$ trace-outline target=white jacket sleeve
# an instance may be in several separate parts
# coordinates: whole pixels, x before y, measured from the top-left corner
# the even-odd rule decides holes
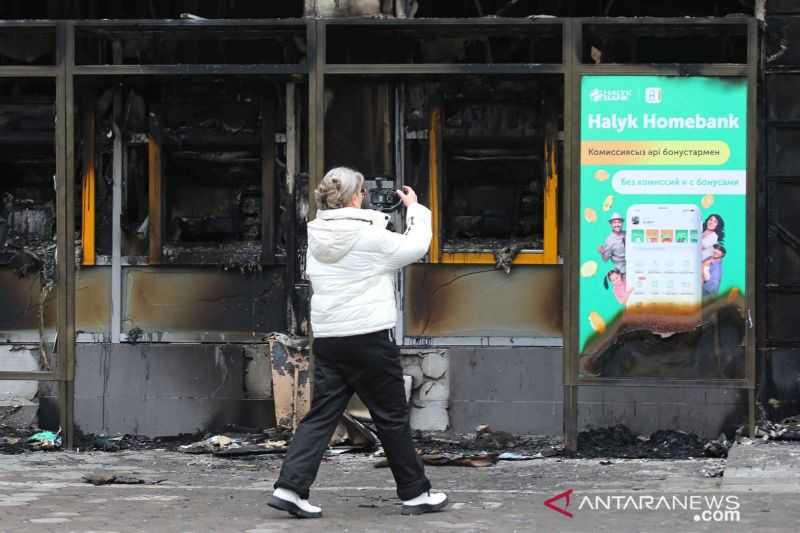
[[[402,234],[386,231],[386,237],[383,262],[387,270],[397,270],[422,258],[427,252],[430,246],[432,235],[431,223],[432,215],[430,210],[419,203],[415,203],[407,208],[406,219],[406,231]]]

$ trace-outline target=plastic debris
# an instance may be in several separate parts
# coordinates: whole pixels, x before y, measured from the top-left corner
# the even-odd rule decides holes
[[[543,458],[545,457],[541,452],[533,455],[528,455],[515,452],[505,452],[498,455],[498,460],[519,461],[529,460]]]
[[[239,442],[224,435],[215,435],[209,438],[187,445],[178,446],[180,452],[192,454],[199,454],[212,453],[229,447]]]
[[[361,447],[349,446],[338,446],[336,447],[331,447],[326,451],[326,455],[332,456],[336,456],[351,452],[355,452],[364,451]]]
[[[189,454],[213,454],[214,456],[229,457],[284,453],[287,449],[287,441],[282,439],[264,439],[264,434],[241,435],[234,437],[220,434],[212,436],[200,441],[178,447],[178,451]]]
[[[228,457],[253,455],[276,454],[286,452],[288,448],[286,440],[268,440],[260,443],[242,442],[238,440],[233,440],[228,446],[218,450],[212,450],[212,454],[216,456]]]
[[[62,441],[61,437],[59,434],[49,431],[40,431],[30,436],[27,441],[31,448],[36,449],[57,449],[61,447]]]

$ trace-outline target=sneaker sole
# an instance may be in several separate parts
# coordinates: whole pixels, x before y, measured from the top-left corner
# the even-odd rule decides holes
[[[422,504],[413,506],[405,505],[402,506],[402,515],[417,515],[426,513],[435,512],[439,511],[445,508],[449,502],[449,498],[444,498],[446,499],[438,504]]]
[[[305,511],[293,503],[271,495],[268,505],[273,508],[278,510],[285,511],[298,518],[319,518],[323,515],[321,511],[316,513]]]

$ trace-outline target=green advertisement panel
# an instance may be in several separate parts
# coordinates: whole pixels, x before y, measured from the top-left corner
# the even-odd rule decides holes
[[[742,78],[654,76],[583,76],[581,86],[581,102],[579,292],[579,377],[654,377],[700,379],[744,379],[746,257],[747,81]]]

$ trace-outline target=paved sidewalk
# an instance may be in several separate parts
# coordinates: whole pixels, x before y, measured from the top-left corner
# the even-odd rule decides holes
[[[363,455],[343,455],[326,459],[312,493],[312,502],[323,506],[324,517],[319,520],[297,520],[264,505],[280,466],[280,456],[258,456],[248,459],[228,459],[155,450],[111,453],[36,452],[17,455],[0,455],[0,532],[70,531],[83,532],[179,532],[240,531],[264,533],[293,530],[328,532],[445,531],[667,531],[671,533],[698,531],[796,531],[800,518],[796,485],[775,479],[768,483],[760,481],[765,475],[774,478],[771,467],[755,473],[751,468],[749,482],[741,483],[741,476],[707,477],[726,465],[721,459],[679,460],[611,460],[611,465],[599,460],[549,458],[517,462],[501,462],[489,468],[426,467],[435,487],[449,492],[452,503],[449,511],[415,517],[401,516],[389,469],[374,469],[375,458]],[[733,497],[738,501],[739,521],[708,522],[692,509],[644,509],[664,495],[671,506],[693,496],[704,506],[707,499]],[[728,469],[737,473],[748,464],[783,464],[783,456],[797,457],[800,445],[786,445],[783,451],[772,444],[733,451]],[[165,479],[158,485],[91,485],[83,482],[83,475],[98,471],[135,475],[152,480]],[[566,511],[571,517],[544,506],[545,500],[572,489]],[[554,501],[553,506],[565,508],[566,496]],[[799,463],[789,460],[783,470],[797,469]],[[614,507],[621,502],[626,505],[623,511]],[[771,458],[757,459],[769,452]],[[602,509],[607,501],[612,509]]]

